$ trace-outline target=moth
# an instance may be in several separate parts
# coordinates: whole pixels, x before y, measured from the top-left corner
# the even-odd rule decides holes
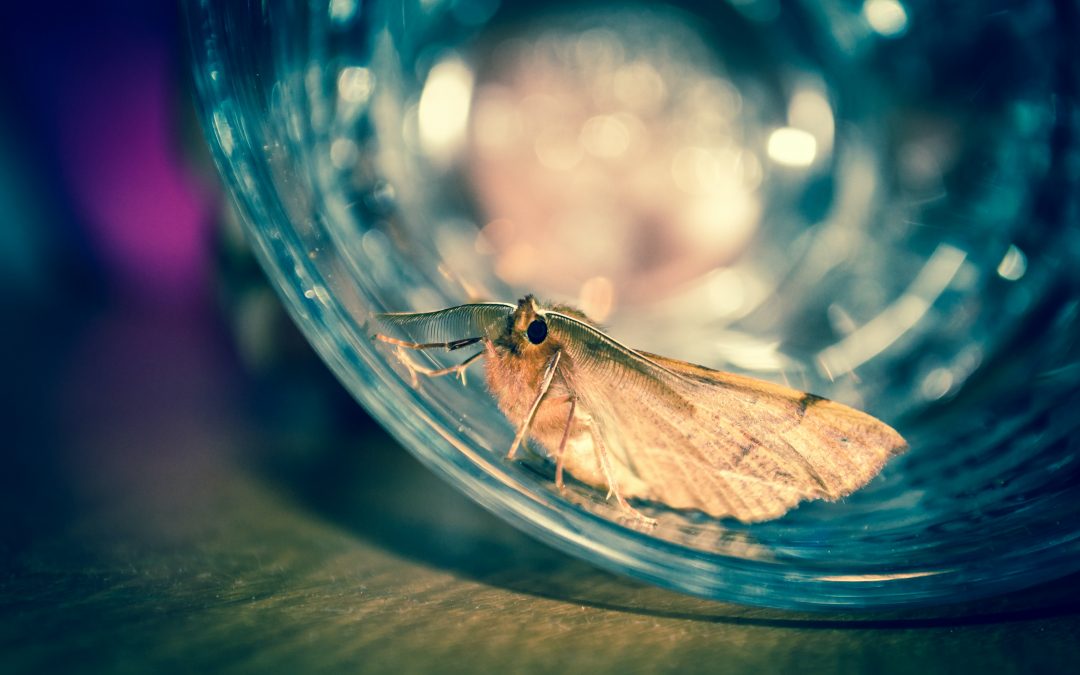
[[[629,499],[751,523],[780,517],[804,500],[837,500],[860,488],[877,475],[887,461],[909,447],[898,431],[868,414],[824,398],[746,376],[728,373],[626,347],[602,332],[580,311],[564,305],[544,306],[529,294],[517,303],[475,303],[427,313],[390,313],[377,315],[381,324],[407,339],[376,333],[375,339],[394,345],[416,384],[417,374],[433,377],[455,374],[464,381],[466,368],[483,358],[488,391],[517,430],[507,456],[512,459],[528,438],[538,443],[555,462],[555,484],[563,490],[565,474],[603,491],[631,516],[654,523],[630,506]],[[480,347],[456,366],[439,369],[426,368],[406,358],[403,350],[464,349]],[[418,335],[426,336],[427,342],[410,341]]]

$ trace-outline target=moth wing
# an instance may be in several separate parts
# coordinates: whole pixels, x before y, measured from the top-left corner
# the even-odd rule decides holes
[[[430,312],[414,313],[383,313],[374,315],[378,322],[389,329],[419,342],[446,342],[473,337],[493,337],[505,329],[507,319],[513,312],[515,306],[505,303],[473,303]]]
[[[871,416],[838,403],[764,381],[717,371],[627,348],[590,325],[572,316],[551,312],[546,315],[550,332],[558,339],[569,361],[559,374],[592,418],[614,460],[620,463],[646,487],[625,496],[653,500],[677,509],[696,509],[717,517],[734,517],[747,523],[779,517],[804,499],[837,499],[859,488],[877,474],[888,458],[907,448],[900,434]]]

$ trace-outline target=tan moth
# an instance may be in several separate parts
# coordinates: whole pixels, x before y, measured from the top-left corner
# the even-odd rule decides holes
[[[556,486],[563,488],[564,470],[583,483],[605,491],[628,513],[648,521],[627,503],[631,499],[750,523],[779,517],[806,499],[836,500],[867,484],[891,458],[907,449],[907,443],[894,429],[868,414],[824,398],[746,376],[727,373],[628,348],[600,331],[583,313],[564,305],[543,306],[530,295],[516,303],[475,303],[427,313],[391,313],[377,315],[383,325],[402,335],[433,335],[434,342],[413,342],[378,333],[375,338],[397,346],[415,381],[416,373],[432,377],[455,374],[464,379],[466,367],[483,358],[487,387],[517,431],[507,456],[513,458],[526,438],[538,442],[556,462]],[[475,345],[482,348],[455,366],[436,370],[424,368],[405,358],[402,349],[462,349]]]

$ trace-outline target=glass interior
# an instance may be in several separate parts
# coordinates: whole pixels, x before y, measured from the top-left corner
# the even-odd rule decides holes
[[[359,401],[415,455],[481,504],[543,540],[602,566],[696,595],[781,607],[869,607],[950,601],[1011,589],[1077,569],[1080,501],[1078,350],[1078,113],[1077,9],[1069,3],[915,1],[580,3],[461,0],[285,2],[186,2],[199,105],[218,164],[264,266],[307,337]],[[575,483],[557,491],[551,462],[536,452],[505,461],[514,431],[485,389],[479,363],[465,384],[448,377],[412,383],[391,349],[370,340],[375,311],[427,311],[479,300],[513,302],[527,293],[580,308],[622,343],[653,353],[786,384],[863,409],[895,426],[912,445],[871,483],[840,503],[807,502],[781,519],[752,525],[643,504],[657,528],[636,528],[597,490]],[[417,354],[431,367],[457,364],[461,352]]]

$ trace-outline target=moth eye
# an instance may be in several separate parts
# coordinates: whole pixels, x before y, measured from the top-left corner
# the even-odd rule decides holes
[[[539,345],[546,339],[548,332],[547,326],[545,322],[541,320],[534,320],[529,325],[526,332],[528,338],[531,343],[535,345]]]

